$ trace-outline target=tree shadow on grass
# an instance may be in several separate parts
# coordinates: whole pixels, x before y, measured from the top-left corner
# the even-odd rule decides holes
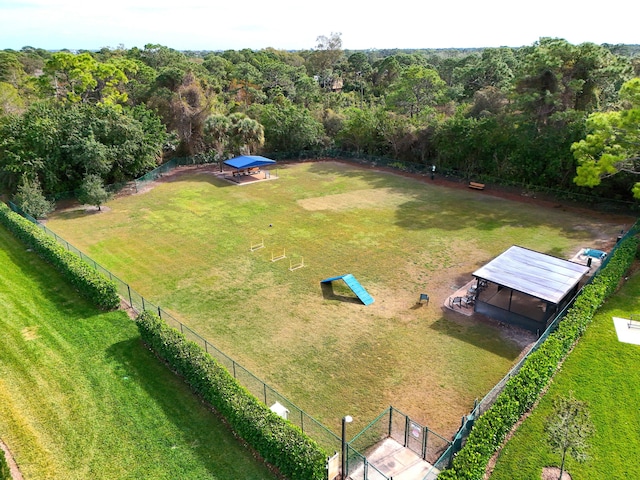
[[[147,394],[150,400],[150,404],[160,408],[162,417],[157,421],[167,420],[173,424],[174,430],[173,435],[181,445],[173,445],[167,452],[176,452],[173,465],[176,469],[185,461],[181,457],[180,449],[188,448],[198,459],[199,468],[207,471],[213,476],[224,478],[251,478],[255,475],[268,479],[278,478],[269,472],[267,466],[257,460],[257,455],[237,438],[223,419],[208,405],[201,400],[180,377],[171,372],[167,366],[145,347],[140,338],[136,337],[111,345],[106,351],[106,357],[112,364],[114,374],[121,378],[123,382],[131,382],[142,388]],[[167,469],[172,464],[167,460]],[[254,468],[247,465],[254,462]]]
[[[210,170],[200,169],[198,170],[189,170],[179,171],[175,173],[166,175],[166,176],[155,181],[158,183],[172,183],[184,181],[195,182],[201,182],[208,183],[217,187],[228,187],[237,186],[238,182],[233,181],[232,172],[226,172],[222,174],[216,170]]]
[[[538,339],[535,334],[519,328],[501,323],[479,314],[474,314],[470,316],[463,315],[442,307],[443,315],[429,327],[442,334],[452,337],[506,359],[515,361],[521,353]]]
[[[386,188],[410,198],[397,207],[395,225],[410,231],[424,230],[434,228],[446,231],[455,231],[472,228],[481,231],[494,231],[505,227],[520,228],[535,228],[546,226],[561,229],[568,238],[584,237],[584,227],[577,228],[576,224],[581,222],[592,230],[601,230],[601,226],[597,223],[591,227],[592,220],[586,216],[582,221],[573,213],[536,204],[529,204],[520,202],[487,192],[477,192],[453,186],[434,184],[416,177],[413,184],[411,179],[400,179],[398,175],[384,174],[370,166],[337,160],[333,162],[316,162],[309,168],[309,172],[329,178],[340,177],[362,180],[372,189]],[[612,234],[618,229],[618,225],[611,225]]]

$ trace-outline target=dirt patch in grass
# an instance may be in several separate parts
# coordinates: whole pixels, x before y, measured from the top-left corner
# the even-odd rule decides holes
[[[571,476],[568,472],[564,471],[562,475],[561,479],[560,478],[560,468],[556,467],[545,467],[542,472],[541,479],[542,480],[573,480]]]
[[[38,330],[38,326],[34,326],[32,327],[26,327],[22,330],[22,334],[24,339],[29,341],[37,339],[39,337],[37,332]]]
[[[398,206],[410,199],[408,196],[395,192],[389,188],[376,189],[360,190],[347,193],[323,196],[299,200],[297,203],[307,210],[312,211],[332,210],[336,211],[357,208],[378,208],[390,206]]]

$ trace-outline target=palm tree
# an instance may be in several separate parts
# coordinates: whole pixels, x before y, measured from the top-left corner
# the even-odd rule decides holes
[[[205,121],[203,129],[204,140],[207,148],[212,148],[215,152],[215,161],[222,162],[229,153],[230,139],[232,123],[229,117],[219,114],[210,115]]]
[[[232,124],[232,141],[236,148],[238,153],[249,155],[264,144],[264,128],[259,122],[248,117],[243,114],[232,114],[230,117]]]

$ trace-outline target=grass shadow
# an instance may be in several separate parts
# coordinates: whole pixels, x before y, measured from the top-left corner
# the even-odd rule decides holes
[[[195,452],[199,465],[216,478],[252,478],[259,474],[260,478],[277,479],[275,475],[270,474],[266,466],[249,447],[239,441],[223,418],[216,413],[209,405],[202,402],[182,379],[170,371],[150,350],[146,349],[140,338],[136,337],[113,344],[106,350],[106,359],[113,364],[114,373],[127,382],[134,382],[144,390],[154,403],[163,413],[163,419],[169,421],[176,430],[178,438],[188,439],[188,447],[190,451]]]
[[[411,231],[425,230],[435,228],[447,231],[456,231],[471,228],[488,233],[508,227],[518,229],[538,228],[542,226],[550,226],[561,229],[568,238],[580,238],[584,229],[595,231],[601,230],[601,225],[591,219],[585,218],[583,227],[576,228],[573,221],[566,221],[574,215],[569,209],[560,209],[525,203],[484,192],[480,193],[452,186],[430,183],[426,177],[413,176],[415,183],[409,189],[399,186],[401,181],[408,185],[409,180],[401,177],[403,173],[383,172],[368,165],[359,165],[352,162],[337,160],[316,162],[309,168],[309,172],[330,178],[335,177],[364,180],[372,188],[385,188],[395,190],[401,194],[408,194],[414,198],[398,205],[395,224],[404,229]],[[616,231],[616,227],[612,227],[611,236]]]
[[[443,306],[443,316],[433,323],[430,328],[440,333],[454,338],[503,358],[515,361],[524,349],[536,340],[535,334],[519,328],[501,324],[481,315],[466,316],[449,310]]]
[[[163,177],[156,182],[161,183],[172,183],[184,181],[208,183],[217,187],[229,187],[236,186],[239,184],[231,180],[231,172],[225,172],[229,179],[228,179],[216,169],[212,169],[198,168],[198,169],[180,171]]]
[[[424,307],[428,306],[428,303],[423,303],[419,301],[418,301],[408,309],[413,310],[418,310],[423,308]]]
[[[321,283],[321,288],[324,300],[328,300],[339,301],[341,302],[359,304],[363,303],[356,297],[352,297],[336,293],[333,287],[333,282],[328,283]]]

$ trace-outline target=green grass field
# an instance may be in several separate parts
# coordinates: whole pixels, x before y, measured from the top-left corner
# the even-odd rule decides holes
[[[601,308],[586,332],[556,375],[546,395],[502,451],[491,480],[510,480],[539,478],[544,466],[560,466],[560,455],[552,453],[547,446],[544,425],[551,409],[552,399],[573,390],[575,397],[587,403],[596,432],[590,442],[589,457],[585,463],[578,463],[569,458],[566,467],[574,480],[640,479],[640,464],[636,461],[640,455],[640,406],[637,401],[640,384],[640,346],[619,342],[613,324],[612,317],[629,318],[630,313],[640,312],[640,275],[636,274]]]
[[[66,285],[58,274],[0,227],[0,412],[0,436],[11,450],[25,479],[203,479],[270,479],[275,477],[247,451],[209,410],[160,362],[142,344],[134,324],[123,311],[108,313],[98,312]]]
[[[126,281],[138,292],[167,310],[337,433],[342,415],[349,414],[355,418],[354,431],[371,421],[390,404],[444,436],[455,432],[462,416],[505,374],[521,352],[524,339],[510,331],[442,309],[445,298],[472,278],[470,273],[514,244],[567,258],[586,246],[598,247],[600,239],[612,239],[621,227],[620,220],[512,202],[479,192],[445,188],[396,175],[333,162],[280,165],[271,180],[240,187],[219,179],[210,171],[190,171],[167,178],[147,192],[111,200],[101,214],[73,208],[53,215],[47,226]],[[352,273],[376,300],[370,307],[358,303],[343,283],[334,283],[333,292],[322,291],[320,279],[347,273]],[[421,292],[431,296],[430,306],[415,307]],[[290,272],[289,261],[296,261],[302,256],[306,267]],[[251,253],[249,247],[264,239],[265,248]],[[270,261],[285,250],[288,258],[275,262]]]

